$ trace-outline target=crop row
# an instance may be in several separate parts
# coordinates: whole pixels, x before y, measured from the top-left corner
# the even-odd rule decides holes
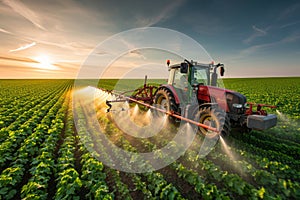
[[[43,132],[47,131],[48,128],[51,121],[55,116],[60,103],[57,103],[58,99],[62,97],[60,96],[67,90],[67,86],[63,91],[56,92],[42,103],[37,107],[40,109],[35,109],[32,114],[28,113],[32,117],[22,124],[20,126],[17,130],[13,131],[9,131],[9,137],[5,141],[0,144],[0,166],[3,167],[10,161],[14,160],[14,153],[19,146],[23,143],[27,141],[25,139],[34,132],[38,132],[35,134],[41,134],[43,138]],[[33,139],[40,140],[39,138],[35,138]],[[53,105],[57,105],[54,107],[53,109]]]
[[[298,170],[300,165],[300,161],[296,160],[292,157],[282,152],[286,151],[284,149],[280,149],[276,146],[283,146],[283,145],[275,143],[273,143],[274,147],[270,147],[270,142],[269,144],[268,141],[263,141],[250,135],[249,135],[245,137],[242,135],[234,135],[236,136],[230,138],[233,142],[235,146],[250,153],[263,156],[267,158],[271,161],[277,161],[285,164],[297,170]],[[263,143],[268,143],[269,145],[266,145],[266,150],[261,144]],[[272,149],[267,149],[270,148]],[[275,149],[277,150],[272,150]]]
[[[289,121],[279,121],[279,126],[263,132],[254,131],[248,135],[233,134],[225,139],[227,150],[220,143],[214,147],[206,158],[200,158],[198,152],[203,138],[196,136],[197,141],[186,151],[185,155],[163,169],[147,173],[128,173],[119,171],[106,164],[112,161],[125,168],[138,167],[152,169],[152,166],[139,155],[131,157],[124,156],[122,151],[135,152],[150,152],[158,150],[155,154],[155,158],[160,158],[163,152],[158,149],[167,145],[174,136],[169,134],[167,130],[162,130],[160,134],[152,138],[135,138],[119,130],[102,110],[106,108],[105,99],[99,99],[101,104],[98,115],[102,130],[100,134],[89,117],[93,111],[87,109],[86,103],[93,102],[84,96],[75,113],[76,129],[73,120],[72,96],[70,92],[70,81],[60,81],[47,87],[47,82],[38,80],[25,82],[24,87],[20,87],[22,82],[16,81],[16,85],[8,89],[2,85],[5,81],[0,82],[1,94],[0,101],[0,199],[149,199],[300,199],[299,172],[299,147],[297,131],[299,127]],[[265,95],[264,98],[281,105],[281,100]],[[253,94],[249,99],[260,99],[263,95]],[[163,165],[169,163],[171,156],[161,161]],[[104,142],[103,136],[107,137],[112,143]],[[293,117],[297,116],[298,109],[294,109]],[[116,150],[113,145],[119,146]],[[271,88],[266,89],[272,93]]]
[[[85,115],[89,114],[85,110],[81,110],[81,111],[82,112],[78,113],[77,117],[79,120],[84,119],[80,121],[80,127],[77,127],[79,131],[79,135],[84,144],[91,150],[95,147],[97,148],[97,154],[94,150],[94,156],[96,155],[100,156],[101,153],[101,158],[102,158],[108,162],[109,162],[110,157],[119,155],[115,152],[110,152],[113,154],[108,155],[107,147],[106,149],[102,144],[101,146],[102,142],[99,138],[92,134],[85,134],[88,132],[95,132],[94,127],[89,125],[88,122],[85,122]],[[119,171],[117,171],[113,169],[108,168],[104,171],[106,172],[106,176],[109,176],[111,180],[107,180],[107,182],[112,186],[109,188],[113,189],[112,193],[116,194],[116,197],[120,199],[132,199],[128,186],[122,182]],[[141,180],[140,178],[133,174],[132,175],[132,180]],[[137,184],[139,188],[146,185],[141,183]],[[119,156],[120,162],[125,159],[121,157],[120,157]],[[125,165],[129,163],[123,161]],[[85,130],[88,126],[89,131]],[[148,190],[144,188],[144,192]],[[111,184],[109,183],[112,182]],[[152,193],[147,193],[150,194]]]
[[[182,163],[178,161],[174,161],[170,166],[173,171],[174,169],[176,173],[179,178],[183,178],[183,181],[187,183],[184,184],[189,184],[193,186],[194,186],[194,191],[198,193],[203,199],[230,199],[230,198],[227,193],[219,189],[217,185],[211,182],[207,182],[205,177],[200,175],[199,173],[183,165],[187,162]],[[141,141],[144,146],[144,148],[146,148],[152,151],[157,150],[155,145],[151,142],[148,140],[143,140]],[[158,140],[166,142],[163,136],[163,135],[160,136]],[[166,163],[168,159],[173,159],[169,156],[166,161]]]
[[[300,81],[299,77],[291,77],[289,78],[260,78],[238,79],[223,79],[224,84],[226,88],[234,90],[239,92],[245,95],[250,102],[263,103],[274,105],[276,105],[278,110],[283,113],[287,114],[293,118],[298,119],[300,118],[300,86],[299,88]],[[271,113],[275,111],[270,110]]]
[[[136,174],[131,174],[130,176],[137,188],[142,189],[143,194],[150,198],[172,198],[170,199],[178,198],[182,198],[180,194],[176,188],[172,184],[168,183],[160,173],[156,172],[146,173],[141,177]],[[92,131],[90,136],[92,142],[94,143],[90,145],[96,148],[99,154],[107,154],[102,156],[102,158],[117,160],[122,166],[130,168],[130,160],[127,160],[120,151],[119,149],[115,149],[109,143],[107,146],[103,144],[101,137],[97,136],[96,130]],[[123,199],[131,198],[128,188],[122,181],[124,177],[114,170],[109,170],[109,174],[113,177],[116,184],[116,191],[119,197]],[[131,151],[135,152],[137,150],[129,144],[120,134],[120,137],[116,137],[116,142],[120,145],[127,151]],[[105,133],[114,137],[118,134],[118,130],[109,123],[105,124]],[[145,161],[137,156],[137,157],[130,159],[135,159],[139,160],[143,167],[152,167],[147,165]],[[107,122],[106,118],[102,116],[101,123]],[[147,184],[141,182],[144,178]],[[89,126],[90,131],[94,126]],[[113,152],[107,149],[114,149]],[[86,112],[85,115],[89,115]],[[128,174],[124,176],[129,176]],[[109,160],[106,161],[109,162]]]
[[[31,169],[29,170],[31,177],[28,182],[22,186],[21,195],[21,199],[38,199],[36,198],[45,199],[48,197],[49,189],[49,183],[54,172],[55,160],[55,156],[56,158],[55,152],[57,144],[59,137],[62,132],[64,128],[64,124],[65,114],[68,108],[70,99],[68,93],[62,106],[57,113],[56,116],[48,130],[48,135],[49,135],[45,141],[41,146],[39,155],[35,158],[33,160],[31,164]]]
[[[214,163],[210,160],[206,158],[200,158],[199,153],[193,149],[199,149],[201,144],[197,142],[195,148],[192,147],[186,151],[184,156],[180,159],[180,163],[176,163],[181,167],[187,167],[187,169],[194,174],[199,176],[201,179],[205,180],[207,189],[211,192],[209,198],[220,198],[222,199],[230,197],[231,198],[263,198],[263,193],[261,188],[257,189],[253,186],[244,180],[238,175],[234,173],[229,172],[226,170],[222,170],[220,166]],[[163,136],[159,139],[163,140]],[[196,135],[196,137],[202,137],[197,135]],[[222,189],[216,189],[220,187]]]
[[[57,89],[57,85],[63,85],[67,82],[69,82],[70,81],[62,80],[51,81],[47,80],[33,80],[35,81],[29,80],[1,80],[0,83],[0,89],[1,87],[0,95],[1,93],[0,101],[1,99],[0,104],[1,108],[11,108],[19,104],[18,103],[18,102],[22,102],[27,98],[31,96],[35,96],[40,95],[53,93],[52,92]]]
[[[218,191],[217,187],[210,184],[206,184],[197,172],[193,173],[193,171],[185,170],[184,165],[176,162],[172,164],[173,169],[181,169],[176,171],[181,175],[178,176],[183,177],[183,170],[188,174],[190,174],[189,178],[194,181],[198,181],[197,183],[193,182],[195,184],[201,184],[197,186],[198,192],[202,192],[202,197],[205,198],[205,193],[210,193],[206,198],[225,198],[227,193],[233,197],[237,195],[242,196],[253,196],[253,198],[263,195],[261,190],[257,190],[246,182],[241,179],[238,175],[234,174],[228,174],[227,172],[223,172],[216,166],[212,163],[206,160],[198,159],[194,159],[198,157],[197,154],[191,154],[187,156],[187,161],[190,161],[189,165],[197,161],[198,166],[197,171],[201,171],[202,174],[209,175],[211,181],[215,181],[217,184],[221,184],[225,188],[227,188],[228,192],[221,191],[223,192]],[[113,135],[114,140],[117,133],[115,129],[110,127],[109,121],[106,123],[105,133],[109,135]],[[126,144],[129,141],[123,139],[122,143]],[[129,149],[130,144],[127,144],[124,149]],[[148,144],[149,147],[154,145]],[[198,188],[202,187],[202,191]],[[161,139],[164,140],[163,136]],[[122,138],[122,135],[119,136]],[[192,151],[189,151],[190,154]],[[114,132],[111,131],[114,130]]]
[[[185,169],[184,163],[188,163],[188,167],[196,163],[197,167],[192,170],[187,169],[188,174],[192,174],[195,176],[189,176],[189,179],[201,183],[205,184],[202,180],[207,179],[210,183],[214,182],[222,188],[227,190],[220,194],[224,195],[230,195],[232,199],[238,197],[241,198],[291,198],[296,198],[299,196],[298,191],[299,186],[297,182],[294,182],[289,179],[280,178],[264,169],[257,169],[249,163],[243,160],[239,161],[235,165],[231,159],[222,152],[212,151],[209,157],[216,161],[217,165],[211,161],[206,159],[199,159],[198,155],[196,152],[189,150],[186,155],[182,165],[182,163],[172,163],[172,169]],[[231,170],[231,173],[222,170],[218,165],[226,165],[227,162],[233,168],[240,167],[244,170]],[[241,174],[246,173],[253,178],[252,186],[248,181],[246,176],[244,181]],[[153,150],[154,145],[150,143],[146,143],[144,148],[148,150]],[[116,136],[116,133],[112,134],[111,131],[116,129],[112,128],[106,128],[105,131],[108,135],[112,135]],[[277,162],[269,162],[268,165],[272,166],[273,172]],[[284,167],[285,165],[277,164],[277,170],[285,170],[288,168],[279,169],[279,166]],[[240,171],[242,172],[236,175],[236,171]],[[213,197],[214,193],[210,193],[210,197]],[[163,142],[164,136],[159,139]],[[207,189],[211,184],[206,184]],[[201,174],[205,176],[201,179]],[[145,139],[141,141],[145,143]],[[214,191],[218,191],[217,187]],[[221,197],[225,199],[225,196]],[[204,198],[203,193],[202,196]]]
[[[300,131],[299,121],[291,119],[289,119],[286,121],[279,119],[278,122],[277,126],[271,129],[264,131],[262,135],[267,135],[267,137],[272,137],[277,139],[277,143],[281,143],[294,146],[298,146],[299,148],[300,140],[300,134],[296,134]]]
[[[280,150],[287,154],[291,154],[291,156],[295,156],[299,150],[297,149],[300,149],[300,143],[295,140],[286,139],[282,138],[279,138],[271,133],[267,132],[257,131],[253,130],[250,134],[251,136],[261,140],[275,143],[279,144],[284,145],[284,149]],[[289,151],[294,151],[292,152],[287,152]]]
[[[5,126],[0,129],[0,136],[1,134],[0,142],[2,142],[6,139],[15,131],[23,128],[24,127],[20,127],[31,118],[37,115],[38,116],[43,116],[42,109],[44,105],[45,105],[54,98],[60,93],[65,90],[65,89],[68,84],[68,82],[64,82],[64,84],[60,85],[55,85],[58,87],[50,93],[45,93],[43,96],[39,95],[41,91],[37,90],[36,89],[36,93],[26,99],[25,104],[27,105],[21,105],[15,106],[19,108],[14,112],[9,111],[11,110],[6,111],[10,114],[7,114],[5,111],[3,114],[4,118],[5,116],[14,121],[8,125],[8,121],[3,120],[2,122],[0,119],[0,127]]]
[[[258,190],[254,187],[246,182],[236,174],[231,174],[223,171],[217,166],[210,161],[203,159],[199,159],[198,155],[193,151],[188,151],[184,162],[190,166],[195,163],[197,163],[197,167],[192,170],[186,169],[183,164],[175,162],[172,165],[173,170],[176,170],[178,177],[189,177],[189,181],[196,185],[195,190],[201,194],[203,198],[207,199],[218,198],[230,198],[226,195],[230,195],[232,197],[249,197],[258,198],[264,196],[264,189],[262,188]],[[106,125],[104,132],[108,135],[112,135],[113,139],[115,139],[118,132],[115,127],[110,127],[111,125],[107,120]],[[121,140],[123,148],[128,150],[129,148],[132,152],[132,148],[130,144],[126,139]],[[208,178],[209,182],[214,182],[219,185],[226,189],[226,191],[222,190],[223,191],[218,190],[216,186],[209,183],[205,183],[204,179]],[[145,148],[149,150],[149,145],[151,150],[156,145],[149,144],[145,144]],[[164,135],[159,139],[164,141]],[[121,133],[118,137],[123,138]],[[206,177],[201,178],[201,174]],[[106,120],[101,119],[102,122]],[[208,193],[210,195],[204,195]],[[189,174],[189,176],[186,175]]]
[[[82,143],[77,134],[74,127],[74,123],[72,109],[72,104],[69,104],[69,108],[68,113],[65,124],[64,138],[62,146],[60,147],[59,154],[60,155],[57,162],[57,170],[58,176],[56,179],[57,184],[56,185],[57,191],[56,189],[55,199],[74,199],[78,198],[93,199],[112,199],[114,195],[110,193],[105,181],[106,175],[104,171],[104,165],[99,161],[95,159]],[[76,151],[81,153],[80,159],[77,154],[76,158]],[[80,162],[80,166],[76,166],[76,160]],[[83,194],[80,194],[82,190],[87,191]],[[86,134],[84,131],[82,138]],[[89,136],[84,138],[89,139]]]
[[[210,153],[209,158],[214,162],[223,164],[221,168],[224,168],[238,174],[240,177],[244,177],[244,179],[253,184],[257,187],[259,186],[264,188],[265,192],[265,196],[269,198],[273,197],[286,199],[287,198],[299,198],[300,192],[299,194],[300,188],[298,182],[292,180],[288,178],[282,176],[287,176],[281,172],[285,171],[286,172],[290,170],[287,165],[280,165],[280,163],[271,162],[265,159],[261,164],[264,164],[264,166],[260,167],[262,165],[255,166],[245,160],[236,160],[237,156],[242,156],[246,157],[248,153],[244,152],[242,155],[235,154],[239,152],[232,146],[229,151],[233,158],[231,158],[227,155],[219,148],[216,149]],[[271,166],[272,172],[270,172],[265,168],[270,168]],[[298,173],[298,172],[291,170],[291,172]],[[259,159],[259,157],[256,158]]]
[[[0,94],[1,94],[0,101],[0,129],[9,125],[20,117],[23,113],[32,108],[38,105],[42,100],[46,98],[54,92],[52,91],[58,91],[62,90],[69,81],[65,81],[57,82],[51,86],[48,81],[42,81],[42,84],[37,87],[32,87],[32,84],[28,85],[24,84],[24,83],[14,90],[10,87],[9,91],[5,91],[9,85],[5,85],[5,87],[1,89]],[[23,92],[21,88],[26,88]],[[17,90],[17,94],[13,93]],[[23,119],[24,121],[24,116]]]
[[[291,159],[299,160],[300,158],[300,149],[298,146],[289,144],[281,143],[276,139],[270,136],[264,135],[261,136],[253,131],[253,134],[240,134],[233,136],[239,139],[238,140],[242,141],[246,143],[255,144],[255,146],[259,148],[263,148],[265,150],[270,150],[275,152],[279,152],[286,155],[287,156],[291,157]],[[299,164],[300,166],[300,161]]]
[[[219,147],[223,145],[218,145],[214,151],[209,154],[209,158],[215,162],[225,161],[221,163],[227,164],[229,169],[234,171],[242,176],[248,175],[250,171],[263,170],[270,173],[278,178],[283,179],[289,179],[295,181],[299,181],[300,175],[299,171],[292,168],[290,166],[277,161],[271,161],[267,158],[262,155],[258,155],[250,153],[244,150],[237,148],[238,144],[236,144],[240,142],[242,146],[244,142],[236,141],[237,143],[231,143],[227,148],[227,153],[224,152],[224,147]],[[228,138],[226,141],[228,142]]]
[[[75,156],[74,158],[75,150],[75,140],[73,132],[73,122],[71,118],[72,114],[70,105],[72,105],[70,101],[69,108],[67,118],[65,123],[65,127],[63,135],[63,142],[59,149],[56,167],[56,172],[55,176],[56,180],[56,191],[54,199],[68,199],[72,198],[75,199],[79,199],[79,191],[82,186],[82,182],[81,182],[79,173],[75,168]]]
[[[51,197],[55,199],[77,199],[81,198],[90,199],[112,199],[112,195],[108,190],[105,180],[106,175],[103,171],[103,164],[92,156],[81,143],[78,139],[74,127],[71,102],[69,99],[71,95],[67,95],[68,97],[63,105],[58,119],[53,121],[54,125],[53,129],[50,129],[51,134],[47,139],[43,145],[42,150],[40,155],[34,159],[33,165],[30,171],[32,176],[27,184],[22,187],[21,198],[26,199],[39,198],[46,199]],[[76,151],[82,152],[82,156],[80,158],[76,156]],[[79,166],[77,166],[80,160]],[[83,194],[82,191],[86,191]]]
[[[10,152],[9,146],[12,149],[16,148],[19,143],[24,140],[21,145],[17,152],[11,167],[6,168],[0,175],[0,195],[6,199],[10,199],[14,197],[18,190],[19,185],[23,179],[23,177],[27,171],[30,165],[30,161],[37,156],[38,153],[42,144],[47,138],[49,136],[47,133],[48,128],[50,127],[52,122],[55,118],[56,114],[61,107],[62,103],[64,100],[65,95],[64,95],[68,88],[66,88],[63,94],[58,93],[57,96],[59,99],[54,98],[52,103],[47,104],[42,108],[44,116],[40,122],[34,123],[33,122],[32,126],[27,128],[26,132],[22,132],[25,130],[21,129],[19,133],[15,135],[14,140],[9,140],[9,142],[1,143],[7,145],[3,150]],[[12,135],[9,139],[13,138]]]

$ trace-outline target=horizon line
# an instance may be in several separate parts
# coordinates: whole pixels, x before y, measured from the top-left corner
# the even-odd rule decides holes
[[[106,79],[116,79],[118,80],[122,78],[110,77],[105,77],[100,79],[98,78],[86,77],[88,78],[37,78],[32,77],[30,78],[11,78],[5,77],[7,78],[0,78],[0,80],[44,80],[42,79],[47,80],[84,80],[99,79],[97,80]],[[300,75],[297,75],[293,76],[267,76],[269,77],[263,76],[255,76],[243,77],[245,76],[239,77],[221,77],[218,79],[228,79],[243,78],[247,79],[248,78],[300,78]],[[139,78],[135,77],[136,78],[123,78],[126,79],[134,79],[141,80],[145,78]],[[150,79],[167,79],[165,78],[147,78]]]

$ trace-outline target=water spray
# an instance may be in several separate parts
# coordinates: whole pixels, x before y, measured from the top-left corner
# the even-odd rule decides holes
[[[197,126],[200,127],[202,127],[208,130],[216,132],[220,135],[220,131],[216,128],[200,123],[190,119],[177,114],[172,111],[168,111],[162,108],[142,102],[131,97],[128,97],[123,95],[119,95],[115,93],[114,95],[117,96],[116,100],[106,100],[106,104],[109,108],[108,107],[107,112],[110,112],[112,103],[117,102],[124,102],[128,101],[130,103],[135,103],[146,107],[147,108],[163,113],[168,116],[170,116],[174,117],[178,119]]]

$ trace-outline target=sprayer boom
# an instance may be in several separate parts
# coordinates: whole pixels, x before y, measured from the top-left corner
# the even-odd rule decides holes
[[[117,97],[115,100],[106,100],[106,104],[109,108],[108,107],[107,112],[111,112],[110,111],[112,107],[112,103],[118,102],[122,102],[135,103],[143,106],[150,109],[166,114],[167,116],[171,116],[186,122],[206,129],[214,132],[219,133],[219,129],[218,131],[216,128],[203,124],[190,119],[177,114],[171,111],[168,111],[164,109],[146,103],[136,99],[132,97],[129,97],[112,92],[109,92],[113,95]]]

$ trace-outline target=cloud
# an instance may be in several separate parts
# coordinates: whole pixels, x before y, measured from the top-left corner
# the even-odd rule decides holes
[[[241,56],[244,56],[252,54],[256,52],[265,48],[267,48],[275,45],[279,42],[275,42],[273,43],[269,43],[257,45],[254,45],[242,50],[240,53]]]
[[[295,42],[299,40],[300,40],[300,34],[297,34],[293,33],[281,39],[281,40],[268,43],[261,44],[257,45],[254,45],[245,49],[244,48],[236,58],[237,59],[256,53],[259,51],[266,49],[270,49],[271,48],[280,45],[282,45]]]
[[[296,24],[300,23],[300,20],[292,22],[291,22],[283,25],[278,28],[284,28],[296,25]]]
[[[160,13],[154,17],[152,18],[141,18],[139,15],[138,20],[141,24],[146,24],[145,27],[149,27],[154,25],[158,23],[166,20],[172,17],[177,9],[184,3],[184,0],[177,0],[173,2],[164,7]]]
[[[293,14],[299,12],[300,7],[300,3],[295,3],[297,4],[294,4],[288,7],[282,11],[278,17],[278,20],[282,20],[287,18],[292,17]]]
[[[74,61],[69,61],[71,62],[62,62],[51,64],[54,66],[59,68],[64,69],[68,68],[75,69],[77,70],[80,65],[80,64],[79,60],[76,64]]]
[[[145,60],[146,58],[140,50],[136,49],[131,51],[130,51],[129,55],[130,57],[134,57],[141,58]]]
[[[34,63],[38,63],[38,62],[32,59],[23,57],[14,57],[4,56],[0,56],[0,60],[6,60],[10,61],[23,62]]]
[[[298,41],[300,38],[300,34],[299,33],[297,34],[292,34],[286,37],[281,40],[281,43],[290,43]]]
[[[36,42],[31,42],[33,43],[27,44],[16,49],[13,49],[8,52],[14,52],[24,50],[32,47],[36,45]]]
[[[101,55],[99,56],[108,55],[111,54],[107,52],[102,50],[100,50],[94,53],[97,55]]]
[[[263,36],[267,35],[267,31],[256,27],[257,26],[253,25],[252,28],[254,31],[254,33],[248,37],[248,38],[243,41],[244,43],[248,44],[252,42],[254,40],[259,37],[263,37]],[[269,29],[268,27],[267,29]]]
[[[267,33],[267,32],[263,30],[258,28],[254,25],[251,27],[256,31],[262,35],[266,35]]]
[[[72,47],[76,49],[85,49],[90,50],[94,48],[94,46],[90,45],[80,42],[69,42],[71,43],[67,43],[66,45]]]
[[[37,27],[43,30],[47,30],[41,25],[39,17],[31,10],[20,1],[12,0],[3,0],[3,3],[10,7],[17,13],[22,16],[26,19],[30,21],[32,23]]]
[[[75,54],[73,55],[78,55],[82,56],[82,55],[86,56],[94,47],[93,46],[83,42],[80,43],[76,42],[64,43],[66,42],[53,42],[49,40],[48,41],[30,37],[23,37],[24,40],[34,40],[41,45],[41,44],[44,45],[51,46],[51,49],[57,47],[64,50],[69,50],[74,51]]]
[[[156,24],[169,18],[174,14],[175,10],[176,10],[182,5],[183,1],[184,0],[179,0],[175,1],[163,9],[159,15],[151,20],[149,24],[146,26],[151,26]]]
[[[12,34],[12,33],[4,29],[0,28],[0,32],[8,34]]]

